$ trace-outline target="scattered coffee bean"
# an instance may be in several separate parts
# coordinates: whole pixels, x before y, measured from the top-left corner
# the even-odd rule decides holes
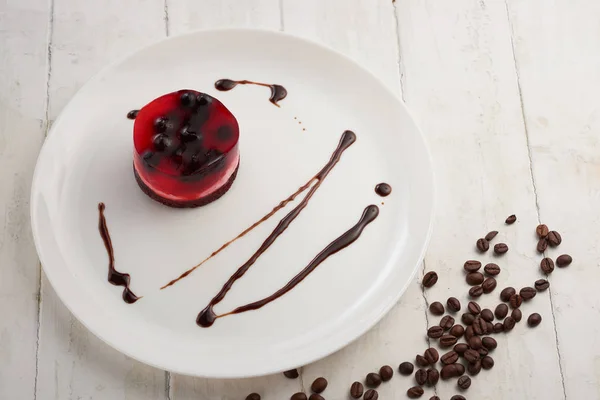
[[[393,376],[394,372],[392,367],[388,365],[385,365],[380,368],[379,373],[382,379],[382,381],[386,382],[390,380]]]
[[[514,327],[516,323],[515,319],[513,317],[509,316],[510,317],[506,317],[503,323],[503,327],[505,332],[511,331]]]
[[[547,225],[543,224],[541,224],[536,227],[536,232],[538,236],[540,239],[545,238],[546,238],[549,232]]]
[[[450,400],[466,400],[466,398],[464,396],[460,395],[455,395],[453,396],[452,396]]]
[[[455,376],[460,376],[464,374],[465,370],[465,368],[463,364],[459,363],[455,363],[457,375]]]
[[[350,392],[350,396],[355,399],[359,399],[363,394],[364,389],[363,384],[357,381],[351,385]]]
[[[548,246],[548,242],[547,238],[540,238],[537,244],[537,250],[540,254],[541,253],[545,252]]]
[[[494,365],[494,361],[490,356],[486,356],[481,360],[482,368],[486,370],[487,370],[491,369]]]
[[[439,397],[434,395],[435,396],[433,396],[428,400],[440,400],[440,399]]]
[[[444,307],[442,304],[442,303],[435,301],[437,302],[433,302],[429,307],[430,312],[435,315],[443,315],[445,311]]]
[[[541,315],[537,313],[533,313],[528,317],[527,322],[530,327],[535,327],[539,325],[541,323],[542,319]]]
[[[425,367],[429,366],[429,363],[425,357],[421,355],[417,355],[416,358],[416,364],[421,367]]]
[[[484,293],[488,294],[492,292],[496,287],[497,283],[496,279],[492,277],[488,277],[482,284],[481,286],[483,290]]]
[[[571,256],[567,254],[563,254],[558,257],[556,261],[556,265],[560,268],[566,267],[572,263],[572,258]]]
[[[283,373],[285,377],[290,379],[294,379],[298,378],[299,374],[298,370],[297,369],[294,369],[286,371]]]
[[[520,295],[524,301],[528,301],[532,299],[536,296],[537,292],[534,288],[530,287],[525,287],[521,289],[519,293]]]
[[[480,357],[483,357],[488,355],[489,351],[484,347],[481,348],[477,350],[480,355]]]
[[[415,375],[415,379],[418,385],[423,385],[426,383],[427,379],[427,371],[424,369],[420,369],[416,371]]]
[[[488,323],[479,317],[477,317],[473,323],[472,325],[474,333],[478,335],[486,334],[488,330],[487,324]]]
[[[493,327],[493,332],[496,333],[500,333],[504,331],[504,328],[503,323],[499,322],[497,323],[495,323]]]
[[[482,266],[481,262],[474,260],[469,260],[464,263],[464,269],[468,272],[474,272],[478,271],[481,267]]]
[[[463,375],[458,379],[457,384],[460,389],[464,390],[468,389],[471,385],[471,378],[467,376]]]
[[[424,390],[420,386],[416,386],[407,390],[407,396],[412,399],[419,398],[424,394]]]
[[[439,355],[438,351],[434,348],[429,348],[424,352],[424,356],[427,361],[428,361],[430,365],[434,365],[439,359]],[[382,377],[383,379],[383,374]]]
[[[450,329],[449,334],[458,338],[462,337],[464,335],[465,329],[462,325],[458,324],[456,324]]]
[[[441,359],[442,364],[447,365],[452,364],[458,361],[459,355],[455,350],[451,350],[442,356]]]
[[[481,337],[475,336],[471,338],[470,338],[468,342],[469,347],[474,350],[478,350],[483,346]]]
[[[429,288],[435,285],[438,280],[438,276],[436,272],[432,271],[430,271],[424,275],[422,282],[422,285],[427,288]]]
[[[444,333],[444,329],[440,326],[433,326],[428,329],[427,334],[428,337],[434,339],[440,338],[443,334]]]
[[[455,345],[458,339],[457,338],[457,337],[450,335],[444,335],[439,339],[439,343],[441,347],[449,347]]]
[[[471,337],[475,335],[473,327],[473,325],[469,325],[465,330],[465,334],[464,335],[465,340],[469,340]]]
[[[482,339],[482,343],[485,348],[489,350],[493,350],[497,348],[497,342],[494,338],[490,337],[485,337]]]
[[[507,302],[509,301],[511,296],[516,293],[516,290],[512,287],[507,287],[501,291],[500,296],[501,300],[505,302]]]
[[[488,331],[486,332],[491,334],[493,331],[494,324],[490,322],[486,321],[487,330]]]
[[[439,372],[435,369],[428,369],[427,372],[427,385],[431,386],[435,386],[438,383],[440,375]]]
[[[363,398],[365,400],[377,400],[378,398],[378,393],[377,391],[373,389],[370,389],[366,391]]]
[[[473,363],[480,359],[480,355],[478,351],[473,349],[469,349],[464,353],[463,357],[468,361],[466,362]]]
[[[461,321],[466,325],[471,325],[473,322],[476,316],[470,313],[463,313],[461,317]]]
[[[480,297],[483,293],[483,288],[480,286],[473,286],[469,291],[469,295],[474,298]]]
[[[443,367],[440,374],[442,380],[447,380],[451,378],[461,376],[464,371],[464,367],[463,365],[458,363],[453,363],[455,364],[450,364]],[[461,373],[461,366],[463,371]]]
[[[489,275],[494,276],[496,276],[500,274],[501,270],[499,266],[497,264],[493,263],[488,263],[484,268],[484,272]]]
[[[314,381],[311,386],[311,390],[315,393],[321,393],[326,389],[328,385],[328,381],[324,378],[323,377],[319,377],[314,380]]]
[[[457,298],[453,297],[449,297],[447,301],[447,308],[452,312],[456,312],[460,311],[461,307],[461,303],[460,302]]]
[[[476,245],[477,249],[481,252],[487,252],[489,249],[489,243],[486,239],[482,238],[481,238],[477,240]]]
[[[514,223],[517,219],[517,217],[513,214],[514,215],[510,215],[505,221],[506,224],[510,224],[509,225]]]
[[[406,376],[411,375],[414,369],[414,365],[412,363],[408,362],[402,362],[399,366],[399,373],[402,375]]]
[[[368,373],[366,377],[366,385],[371,388],[375,388],[379,387],[382,381],[381,377],[379,374],[375,373]]]
[[[302,392],[300,392],[293,394],[290,398],[290,400],[307,400],[307,398],[306,394]]]
[[[441,320],[439,325],[445,330],[449,330],[454,324],[455,323],[455,319],[451,316],[449,315],[445,315]]]
[[[549,281],[548,281],[544,279],[540,279],[536,281],[534,285],[536,289],[537,290],[541,292],[547,290],[549,287]]]
[[[261,400],[261,396],[257,393],[251,393],[244,399],[247,400]]]
[[[314,393],[312,394],[311,394],[308,400],[325,400],[324,397],[319,394],[315,393]]]
[[[554,262],[551,258],[547,257],[541,260],[540,265],[541,270],[546,274],[549,274],[553,272],[554,268]]]
[[[550,231],[547,237],[548,243],[551,247],[555,247],[561,244],[562,240],[561,235],[556,231]]]
[[[509,249],[507,245],[504,243],[499,243],[494,246],[494,253],[498,255],[500,255],[505,254],[508,250]]]
[[[519,308],[521,305],[523,300],[520,294],[514,294],[510,296],[509,303],[512,309]]]
[[[506,304],[502,303],[500,304],[498,304],[494,312],[495,315],[497,319],[501,319],[500,320],[506,317],[508,313],[508,307]]]
[[[478,315],[481,311],[479,304],[473,301],[470,301],[468,304],[467,308],[469,312],[470,313],[474,315]]]
[[[468,350],[468,345],[465,343],[460,343],[456,345],[455,345],[453,349],[454,351],[460,355],[464,354],[465,351]]]
[[[472,286],[479,285],[485,280],[485,278],[483,274],[479,272],[471,272],[466,275],[465,279],[467,283],[468,284]]]
[[[489,242],[490,241],[494,239],[498,233],[498,231],[491,231],[486,234],[484,238]]]
[[[479,359],[477,362],[471,363],[467,365],[467,371],[468,371],[470,375],[474,376],[478,374],[481,370],[481,362]]]

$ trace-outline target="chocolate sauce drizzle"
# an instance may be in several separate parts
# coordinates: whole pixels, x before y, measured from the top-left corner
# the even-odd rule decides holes
[[[135,120],[140,110],[135,109],[130,111],[127,114],[127,118],[133,120]]]
[[[392,188],[389,184],[385,183],[380,183],[376,185],[375,190],[375,191],[379,196],[384,197],[388,196],[392,192]]]
[[[142,297],[137,296],[129,289],[130,279],[130,275],[126,273],[122,273],[116,270],[114,266],[115,261],[114,258],[114,252],[111,239],[104,214],[105,206],[102,202],[98,204],[99,216],[99,224],[98,228],[108,254],[109,259],[108,282],[116,286],[124,286],[122,297],[127,304],[132,304]]]
[[[332,155],[329,161],[314,178],[316,182],[310,189],[302,201],[284,217],[255,253],[233,274],[218,293],[198,316],[197,320],[197,324],[204,327],[212,325],[216,316],[213,310],[214,306],[222,301],[235,282],[243,276],[248,270],[258,259],[276,240],[289,226],[294,219],[301,213],[329,173],[338,162],[343,152],[355,142],[357,136],[351,131],[348,130],[343,133],[337,148]]]
[[[220,315],[216,315],[210,305],[198,315],[197,324],[203,327],[210,327],[217,318],[221,318],[229,315],[242,313],[247,311],[256,310],[266,305],[287,293],[300,283],[324,261],[329,257],[350,245],[360,237],[365,227],[376,219],[379,213],[379,208],[375,205],[371,205],[366,207],[359,221],[351,228],[332,242],[326,247],[301,271],[295,276],[284,286],[271,295],[259,300],[236,308],[228,313]]]
[[[243,85],[250,84],[262,86],[269,87],[271,91],[271,95],[269,99],[270,102],[280,108],[278,101],[283,100],[287,95],[287,90],[283,86],[276,84],[269,84],[245,80],[236,81],[228,79],[221,79],[215,82],[215,88],[220,91],[228,91],[233,89],[239,84]]]

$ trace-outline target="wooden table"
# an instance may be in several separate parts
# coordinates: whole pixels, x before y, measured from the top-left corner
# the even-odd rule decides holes
[[[494,369],[480,373],[465,396],[470,400],[499,399],[600,399],[600,266],[598,250],[600,232],[600,2],[593,0],[224,0],[7,0],[0,2],[0,225],[0,400],[133,400],[241,399],[254,390],[267,399],[287,399],[294,392],[308,388],[315,377],[326,376],[331,384],[324,394],[329,399],[346,399],[349,385],[384,364],[397,365],[427,348],[426,328],[439,322],[427,309],[428,303],[460,293],[464,308],[467,300],[462,263],[476,256],[475,239],[496,228],[511,250],[497,262],[503,267],[495,293],[480,301],[489,308],[498,303],[497,293],[508,284],[520,288],[541,278],[534,228],[541,221],[562,233],[564,241],[559,249],[548,249],[548,256],[571,253],[575,261],[570,267],[551,274],[551,288],[523,306],[524,317],[537,310],[544,317],[541,326],[531,330],[523,321],[509,334],[499,336]],[[300,379],[290,380],[281,375],[241,380],[208,380],[175,375],[136,362],[110,348],[85,329],[64,307],[43,275],[34,247],[29,226],[29,195],[34,163],[49,127],[73,94],[97,71],[120,56],[162,38],[195,29],[243,26],[280,30],[320,41],[359,61],[399,94],[413,111],[430,145],[437,175],[437,213],[433,238],[418,277],[387,317],[363,337],[336,354],[302,369]],[[397,376],[380,388],[380,399],[403,399],[413,380]],[[426,389],[425,400],[436,392],[444,400],[457,393],[454,380]],[[422,291],[419,281],[427,270],[436,270],[441,278],[435,287]],[[519,221],[511,226],[504,225],[505,217],[514,213]]]

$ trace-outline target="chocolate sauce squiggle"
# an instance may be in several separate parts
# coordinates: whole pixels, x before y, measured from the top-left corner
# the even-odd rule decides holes
[[[115,262],[114,257],[114,252],[111,239],[104,214],[105,206],[102,202],[98,204],[99,216],[99,231],[108,254],[109,259],[108,282],[116,286],[124,286],[122,297],[125,302],[129,304],[135,303],[140,297],[136,296],[129,288],[130,280],[130,275],[126,273],[122,273],[116,270],[114,266]]]
[[[246,80],[242,80],[236,81],[229,79],[221,79],[215,82],[215,88],[220,91],[227,91],[231,90],[241,83],[241,85],[252,84],[260,86],[269,87],[271,91],[271,95],[269,99],[270,102],[280,108],[278,101],[283,100],[287,95],[287,90],[283,86],[276,84],[269,84],[257,82]]]
[[[287,293],[300,283],[324,261],[329,257],[350,245],[360,237],[365,227],[376,219],[379,213],[379,208],[375,205],[371,205],[366,208],[357,224],[333,241],[324,249],[301,271],[295,276],[284,286],[271,295],[262,299],[236,308],[228,313],[220,315],[211,314],[202,319],[199,318],[197,322],[203,327],[208,327],[212,325],[215,319],[234,314],[239,314],[244,312],[258,309],[266,305]]]
[[[276,240],[288,227],[291,223],[303,210],[329,173],[338,162],[343,152],[355,142],[357,136],[351,131],[348,130],[343,133],[337,148],[329,161],[315,177],[317,181],[310,189],[302,201],[284,217],[255,253],[233,274],[218,293],[198,316],[197,321],[198,325],[206,327],[212,325],[216,316],[213,310],[215,305],[222,301],[235,282],[243,276],[248,270],[258,259]]]

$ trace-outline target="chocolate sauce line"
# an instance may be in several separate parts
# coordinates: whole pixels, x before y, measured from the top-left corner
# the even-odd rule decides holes
[[[116,286],[124,286],[122,297],[127,304],[132,304],[142,297],[137,296],[129,289],[130,279],[130,275],[126,273],[122,273],[116,270],[114,266],[115,262],[114,255],[114,251],[105,216],[104,215],[105,206],[102,202],[98,204],[99,216],[99,224],[98,228],[108,254],[109,259],[108,282]]]
[[[251,84],[260,86],[269,87],[271,91],[269,101],[276,106],[279,107],[278,101],[283,100],[287,95],[287,90],[283,86],[276,84],[270,84],[246,80],[242,80],[236,81],[229,79],[221,79],[215,82],[215,88],[220,91],[228,91],[233,89],[238,85],[244,85]]]
[[[239,314],[247,311],[256,310],[266,305],[287,293],[300,283],[322,263],[329,257],[347,247],[358,239],[361,235],[365,227],[376,219],[379,213],[379,208],[375,205],[371,205],[366,207],[358,223],[344,233],[332,242],[324,249],[301,271],[295,276],[284,286],[271,295],[262,299],[236,308],[228,313],[220,315],[214,315],[211,326],[215,319],[234,314]],[[201,325],[207,327],[211,325]]]
[[[215,305],[222,301],[237,280],[241,278],[258,259],[276,240],[289,226],[294,219],[301,213],[329,173],[338,162],[343,152],[355,142],[357,136],[351,131],[348,130],[343,133],[337,148],[332,155],[329,161],[315,177],[317,181],[310,189],[302,201],[284,217],[255,253],[232,275],[217,294],[204,309],[199,314],[197,318],[197,324],[204,327],[211,326],[217,316],[212,309]]]

